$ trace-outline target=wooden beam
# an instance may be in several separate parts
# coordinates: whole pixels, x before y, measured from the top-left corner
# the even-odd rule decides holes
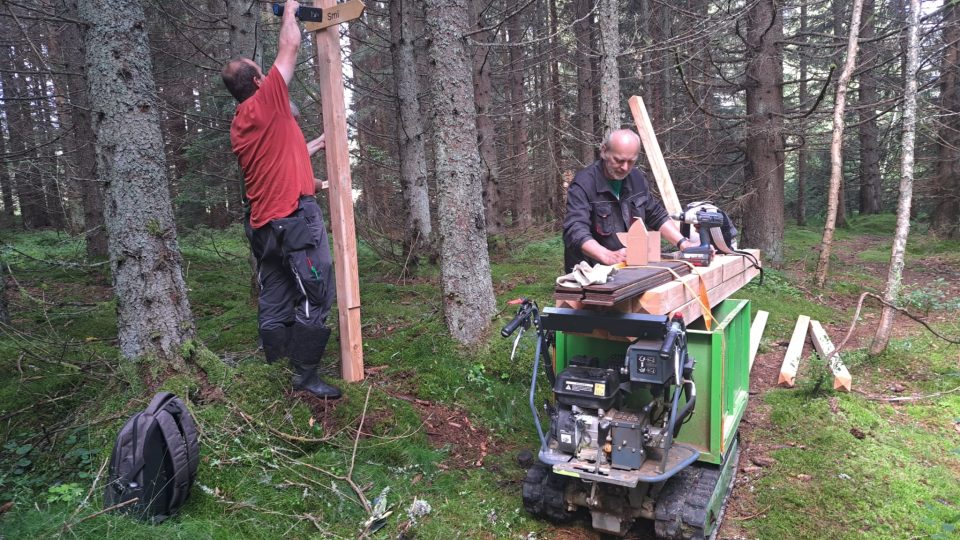
[[[661,198],[667,211],[672,215],[681,213],[682,209],[654,131],[653,126],[641,97],[633,95],[628,101],[632,113],[642,142],[644,151],[658,187]]]
[[[807,330],[810,323],[810,317],[801,314],[798,319],[786,353],[783,362],[778,379],[777,385],[782,384],[792,388],[795,384],[795,381],[799,366],[804,344],[806,340]]]
[[[751,370],[755,359],[768,318],[769,313],[759,309],[751,326],[750,333],[749,370]]]
[[[326,166],[329,185],[329,216],[333,239],[341,354],[341,375],[344,380],[354,382],[364,379],[363,356],[360,316],[360,300],[355,227],[344,93],[338,26],[332,26],[313,33],[316,46],[317,78],[321,96],[324,130],[326,137]],[[325,10],[336,5],[336,0],[319,0],[319,6]]]
[[[827,360],[829,366],[834,375],[834,389],[849,392],[852,390],[852,379],[850,374],[840,357],[839,353],[834,354],[835,348],[825,330],[819,322],[814,320],[810,322],[810,334],[815,348],[822,359]]]
[[[759,272],[745,261],[744,257],[733,255],[717,255],[708,267],[697,267],[692,274],[651,289],[635,300],[628,310],[637,313],[664,314],[674,312],[679,308],[696,299],[699,293],[701,279],[708,293],[711,303],[717,303],[727,296],[715,299],[712,291],[720,285],[739,280],[740,288]],[[746,250],[759,260],[760,254],[759,250]],[[739,279],[750,268],[754,271],[744,280]],[[734,289],[726,294],[731,294],[738,289]]]

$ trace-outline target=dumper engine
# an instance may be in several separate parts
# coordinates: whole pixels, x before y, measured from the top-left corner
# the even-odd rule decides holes
[[[539,361],[535,362],[530,404],[541,441],[537,464],[530,466],[523,484],[524,507],[532,513],[560,522],[571,519],[579,509],[589,509],[594,529],[623,536],[638,517],[656,520],[658,531],[671,528],[675,514],[662,502],[672,488],[665,488],[667,481],[695,462],[701,454],[694,446],[673,442],[683,424],[693,412],[697,392],[692,379],[695,361],[687,352],[686,328],[681,317],[630,314],[609,314],[550,307],[539,321],[547,331],[588,333],[600,328],[614,336],[632,336],[623,356],[604,359],[587,356],[574,356],[566,367],[554,376],[547,363],[547,373],[552,385],[554,401],[546,406],[550,423],[549,430],[542,430],[534,400]],[[536,353],[538,360],[543,353],[542,342]],[[669,532],[664,538],[684,538]]]
[[[684,418],[692,412],[695,396],[695,386],[691,379],[695,361],[687,353],[682,323],[674,320],[664,340],[637,340],[630,344],[622,364],[600,368],[599,359],[582,356],[573,358],[570,365],[557,375],[554,387],[555,403],[550,409],[550,435],[547,442],[552,453],[569,455],[573,462],[598,471],[607,468],[623,471],[640,469],[645,460],[663,457]],[[684,410],[677,411],[672,407],[682,388],[687,395]],[[635,409],[625,403],[646,400],[646,405]]]

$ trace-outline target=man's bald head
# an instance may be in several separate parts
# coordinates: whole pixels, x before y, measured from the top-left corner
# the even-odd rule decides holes
[[[259,87],[264,76],[258,65],[248,58],[237,58],[227,63],[222,71],[222,79],[226,87],[233,96],[240,104],[254,94]]]
[[[600,147],[600,151],[604,175],[611,180],[623,180],[630,172],[638,159],[641,147],[640,137],[630,129],[620,129],[608,133]]]

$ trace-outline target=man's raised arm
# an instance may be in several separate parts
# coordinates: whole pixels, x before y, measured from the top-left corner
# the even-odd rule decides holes
[[[301,33],[299,25],[295,17],[296,12],[300,5],[296,0],[287,0],[284,6],[279,36],[278,53],[274,65],[279,71],[288,86],[292,79],[296,65],[297,55],[301,41]]]

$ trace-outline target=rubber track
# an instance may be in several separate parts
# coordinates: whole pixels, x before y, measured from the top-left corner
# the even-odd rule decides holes
[[[524,508],[533,515],[546,518],[556,523],[562,523],[570,521],[576,514],[566,509],[565,496],[566,479],[554,473],[547,467],[540,464],[536,464],[528,470],[522,486],[522,496]]]
[[[667,540],[700,540],[704,538],[704,528],[707,517],[707,506],[720,478],[721,468],[694,464],[681,471],[667,482],[657,502],[655,528],[657,538]]]

